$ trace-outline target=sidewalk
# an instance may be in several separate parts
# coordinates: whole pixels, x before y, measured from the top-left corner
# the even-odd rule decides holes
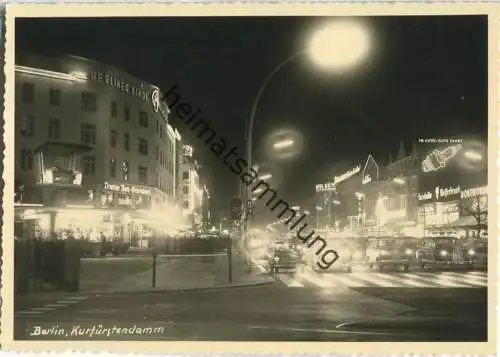
[[[191,256],[170,258],[170,257],[159,258],[156,270],[156,287],[152,288],[152,283],[153,269],[129,276],[105,291],[107,293],[123,292],[198,289],[224,287],[269,284],[273,282],[272,278],[268,274],[263,274],[257,271],[248,272],[248,269],[242,256],[235,254],[232,260],[232,283],[229,282],[228,263],[227,256],[222,255],[207,257]]]

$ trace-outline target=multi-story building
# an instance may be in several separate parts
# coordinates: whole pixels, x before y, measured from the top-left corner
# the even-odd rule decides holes
[[[180,179],[182,183],[183,203],[182,208],[183,216],[189,220],[189,224],[197,228],[201,228],[202,220],[202,214],[201,210],[202,206],[203,191],[200,182],[200,176],[199,174],[200,166],[193,156],[193,148],[189,145],[183,145],[182,159],[180,167]]]
[[[176,210],[179,164],[179,132],[168,123],[169,108],[160,100],[162,95],[159,88],[114,67],[79,57],[65,56],[51,58],[35,55],[16,55],[15,84],[15,175],[18,191],[17,197],[18,205],[38,205],[50,212],[47,219],[43,212],[33,216],[41,231],[55,236],[62,230],[79,229],[78,235],[89,236],[84,227],[88,227],[93,236],[102,234],[130,241],[152,230],[150,222],[142,224],[141,210],[146,210],[146,216],[151,220],[153,211],[159,214],[159,220],[174,228],[179,221]],[[67,213],[76,207],[81,211]]]

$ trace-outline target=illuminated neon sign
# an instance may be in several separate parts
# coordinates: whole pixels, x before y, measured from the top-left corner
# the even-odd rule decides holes
[[[322,184],[317,184],[316,187],[316,192],[325,191],[334,191],[337,184],[338,184],[346,180],[361,171],[361,167],[357,166],[341,175],[337,176],[334,177],[334,181]]]
[[[445,167],[447,162],[451,159],[458,154],[458,153],[462,148],[462,144],[458,144],[453,146],[450,146],[442,150],[435,149],[429,154],[426,157],[421,164],[423,172],[427,173],[433,171],[437,171]]]

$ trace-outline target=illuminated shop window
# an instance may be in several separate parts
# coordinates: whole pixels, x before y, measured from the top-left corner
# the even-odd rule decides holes
[[[23,83],[22,84],[22,101],[26,103],[33,103],[35,94],[34,91],[34,84],[29,82],[25,82]]]
[[[49,119],[48,136],[51,139],[56,140],[60,139],[60,121],[59,119],[51,118]]]
[[[140,154],[144,155],[148,155],[148,145],[147,140],[142,138],[138,138],[138,150]]]
[[[52,106],[59,106],[60,104],[61,90],[57,89],[50,88],[49,91],[49,104]]]
[[[111,109],[110,107],[111,114],[110,112],[112,118],[117,117],[118,108],[117,107],[117,102],[114,100],[112,100],[111,103]]]
[[[32,137],[34,132],[34,117],[29,115],[26,115],[22,117],[21,122],[21,135],[27,137]]]
[[[81,143],[84,144],[91,145],[95,145],[96,141],[96,126],[92,124],[88,124],[82,123],[81,126]]]
[[[95,168],[96,164],[95,157],[90,155],[83,156],[82,163],[83,173],[89,175],[94,175],[95,173]]]
[[[148,127],[148,117],[147,112],[143,111],[140,111],[139,114],[139,125],[143,127]]]
[[[97,98],[95,93],[87,92],[82,92],[81,101],[81,109],[85,111],[89,111],[94,112],[97,110]]]
[[[148,167],[138,166],[138,181],[143,184],[147,184],[148,178]]]

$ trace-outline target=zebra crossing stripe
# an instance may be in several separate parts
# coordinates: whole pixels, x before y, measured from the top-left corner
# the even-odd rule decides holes
[[[448,273],[446,272],[442,274],[446,276],[450,279],[453,280],[458,280],[465,283],[470,285],[481,286],[486,286],[488,282],[480,281],[480,280],[473,277],[469,277],[465,276],[460,277],[453,273]]]
[[[366,285],[358,281],[353,280],[351,274],[340,274],[338,275],[331,275],[329,280],[333,282],[334,281],[339,283],[348,287],[362,287]]]
[[[453,282],[449,277],[441,275],[437,275],[430,273],[420,273],[420,275],[429,276],[436,279],[438,284],[438,285],[450,287],[470,287],[469,285],[465,284],[461,284]]]
[[[317,276],[313,275],[315,273],[308,273],[306,274],[301,274],[300,277],[318,286],[323,287],[333,287],[336,285],[332,283],[332,282],[325,279],[319,278]]]
[[[392,280],[385,275],[380,273],[376,273],[375,272],[368,274],[364,273],[360,274],[356,274],[352,276],[353,280],[360,280],[364,282],[363,286],[376,286],[383,287],[385,286],[390,287],[395,286],[395,283],[390,281]],[[400,284],[400,281],[396,282]]]
[[[304,285],[294,279],[291,278],[285,275],[283,275],[278,278],[283,282],[283,283],[289,287],[304,287]]]
[[[407,286],[410,285],[416,287],[433,287],[435,286],[434,282],[425,280],[420,278],[418,275],[410,273],[400,273],[396,275],[397,277],[401,278],[401,280],[402,284]]]

